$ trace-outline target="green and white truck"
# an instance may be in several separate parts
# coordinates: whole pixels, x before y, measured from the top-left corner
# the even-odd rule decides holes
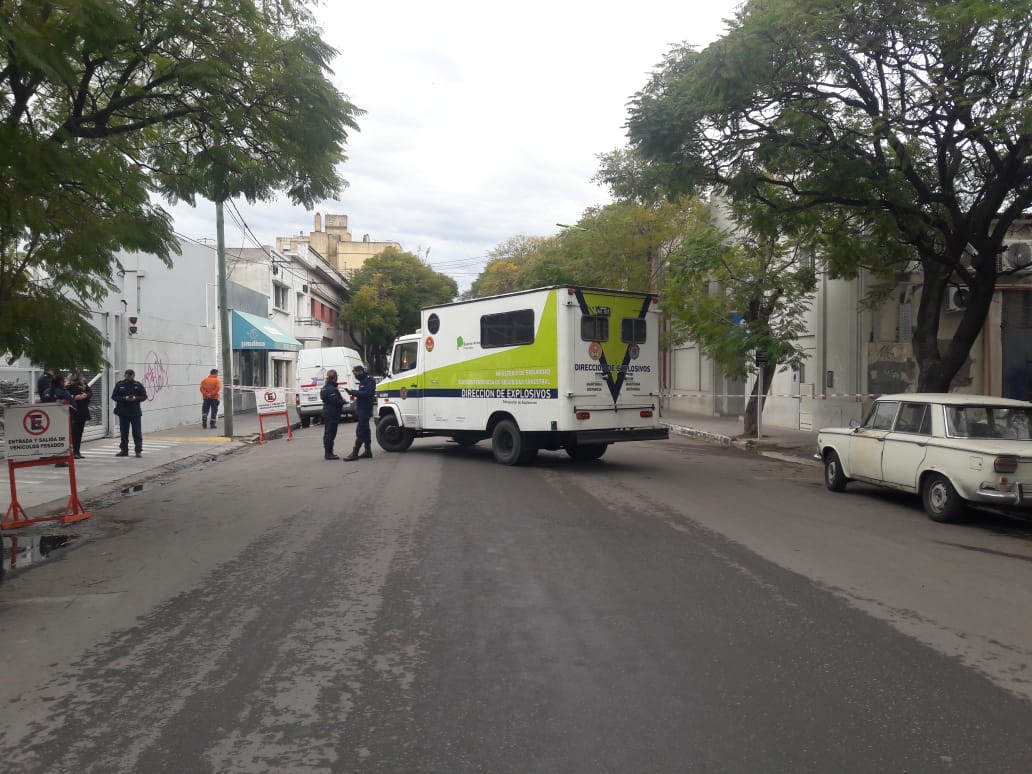
[[[385,451],[406,451],[416,437],[445,436],[464,446],[490,438],[495,459],[505,465],[531,463],[539,450],[564,450],[575,460],[598,460],[611,443],[668,438],[668,429],[659,423],[659,300],[654,294],[567,286],[557,286],[423,308],[420,331],[395,340],[387,378],[377,386],[376,439]]]

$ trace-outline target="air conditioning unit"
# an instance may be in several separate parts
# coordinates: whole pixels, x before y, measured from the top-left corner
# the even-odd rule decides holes
[[[968,306],[969,290],[966,288],[947,287],[945,299],[945,311],[950,312],[960,312],[965,310]]]
[[[1002,257],[1002,270],[1020,270],[1032,266],[1032,245],[1024,242],[1010,243]]]

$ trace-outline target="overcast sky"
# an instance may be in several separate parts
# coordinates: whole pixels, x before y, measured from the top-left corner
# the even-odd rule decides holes
[[[241,200],[235,203],[251,231],[263,244],[274,245],[276,237],[311,231],[314,212],[346,214],[354,240],[397,241],[466,288],[484,265],[488,251],[514,235],[550,235],[560,230],[555,223],[575,223],[587,207],[608,203],[608,192],[590,182],[598,167],[598,155],[625,145],[626,106],[673,43],[687,42],[702,47],[721,35],[740,0],[699,2],[583,0],[525,0],[511,5],[467,0],[364,2],[326,1],[317,12],[327,41],[340,52],[333,65],[335,85],[367,114],[358,119],[361,131],[350,136],[343,176],[350,182],[340,201],[327,201],[311,213],[285,200],[252,206]],[[201,200],[197,208],[173,208],[177,232],[193,239],[214,238],[214,206]],[[225,236],[230,247],[255,245],[228,216]]]

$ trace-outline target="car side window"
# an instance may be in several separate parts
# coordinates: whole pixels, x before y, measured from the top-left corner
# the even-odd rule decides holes
[[[893,425],[893,421],[896,415],[899,403],[895,401],[880,401],[875,404],[874,408],[862,428],[874,430],[890,430]]]
[[[920,403],[904,403],[900,409],[894,428],[896,432],[912,433],[926,435],[931,435],[931,416],[928,404]]]

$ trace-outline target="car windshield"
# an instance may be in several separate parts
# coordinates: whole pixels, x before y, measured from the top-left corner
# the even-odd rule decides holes
[[[1027,440],[1032,439],[1032,409],[1016,408],[1000,406],[947,406],[946,412],[949,436],[965,438],[1013,439]]]

